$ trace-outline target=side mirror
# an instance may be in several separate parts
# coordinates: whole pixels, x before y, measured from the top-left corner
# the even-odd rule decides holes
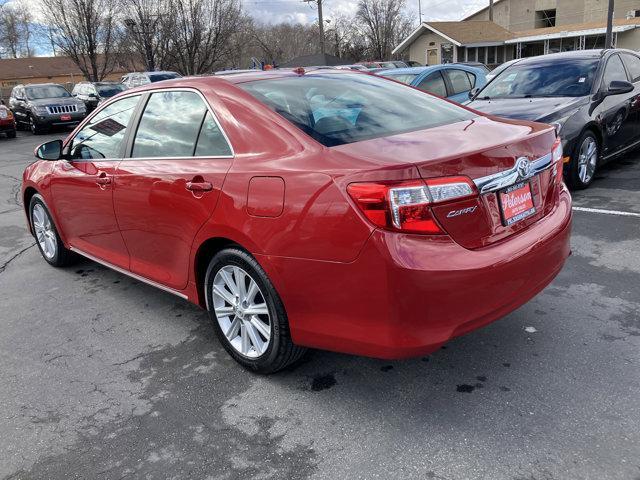
[[[607,91],[607,95],[614,95],[630,93],[634,90],[634,85],[627,81],[619,81],[615,80],[610,83]]]
[[[479,93],[480,89],[479,87],[473,87],[468,93],[469,100],[473,100],[478,93]]]
[[[63,144],[62,140],[52,140],[54,141],[47,142],[37,147],[34,153],[35,157],[42,160],[53,161],[58,160],[62,158],[62,154]]]
[[[90,98],[98,98],[98,97],[97,93],[89,93],[88,96]]]

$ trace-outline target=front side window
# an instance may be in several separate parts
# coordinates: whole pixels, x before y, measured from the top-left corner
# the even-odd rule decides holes
[[[450,69],[445,71],[445,74],[447,74],[452,86],[453,90],[453,94],[457,94],[469,91],[472,87],[468,76],[465,71],[456,69]]]
[[[634,83],[640,81],[640,57],[631,54],[625,53],[622,56],[632,79],[631,81]]]
[[[618,55],[614,55],[609,58],[606,66],[603,78],[603,88],[607,89],[612,81],[628,81],[628,79],[623,63]]]
[[[188,91],[165,91],[151,94],[146,106],[136,133],[133,149],[132,157],[192,157],[194,153],[199,132],[205,116],[208,110],[202,99],[197,93]]]
[[[479,94],[479,98],[519,98],[542,97],[562,97],[566,96],[575,97],[588,95],[591,90],[599,63],[599,59],[571,59],[567,58],[560,62],[515,63],[495,77]]]
[[[140,95],[120,99],[98,112],[78,133],[71,143],[71,157],[75,160],[108,159],[114,159],[121,158],[122,154],[123,141],[128,127],[140,97]]]
[[[445,98],[448,97],[445,84],[441,72],[435,72],[429,75],[418,84],[417,88],[426,92]]]
[[[53,98],[61,98],[70,97],[69,93],[66,89],[61,86],[57,85],[41,85],[43,86],[26,87],[25,90],[27,99],[32,100],[44,99]]]
[[[237,84],[242,88],[320,143],[329,147],[375,138],[385,137],[405,132],[420,130],[471,119],[477,116],[469,111],[419,91],[379,77],[357,74],[318,73],[309,75],[255,81]]]

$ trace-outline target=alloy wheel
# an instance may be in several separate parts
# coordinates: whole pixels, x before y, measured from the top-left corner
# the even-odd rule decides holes
[[[598,148],[595,139],[591,136],[584,137],[584,139],[580,147],[578,159],[578,174],[580,179],[584,184],[588,184],[594,175],[597,164],[598,156]]]
[[[55,257],[58,248],[56,234],[48,214],[44,208],[40,203],[34,205],[32,212],[32,222],[35,234],[41,250],[45,257],[50,260]]]
[[[240,354],[249,358],[255,358],[264,354],[268,349],[271,339],[271,320],[265,296],[256,282],[246,271],[236,265],[227,265],[218,270],[213,280],[212,293],[214,312],[220,327],[230,345]]]

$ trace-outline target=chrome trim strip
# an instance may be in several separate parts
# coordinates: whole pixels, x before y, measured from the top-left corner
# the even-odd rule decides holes
[[[548,168],[552,162],[552,152],[535,160],[529,162],[531,167],[529,174],[525,176],[520,175],[518,171],[518,159],[516,159],[513,167],[507,170],[473,180],[481,195],[482,194],[497,191],[529,178],[538,174]]]
[[[124,274],[137,280],[164,291],[173,294],[182,298],[188,301],[188,296],[178,291],[171,288],[150,280],[131,272],[116,266],[110,263],[96,257],[72,246],[69,249],[89,259],[105,266],[120,273]]]

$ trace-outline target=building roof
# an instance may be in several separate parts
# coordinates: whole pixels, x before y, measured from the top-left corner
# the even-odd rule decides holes
[[[600,21],[598,22],[593,22],[565,25],[514,32],[513,37],[505,41],[505,43],[513,43],[560,38],[565,37],[573,37],[585,35],[606,34],[606,21]],[[614,19],[613,24],[613,32],[616,33],[634,29],[635,28],[640,28],[640,18],[631,18],[629,19]]]
[[[474,16],[484,11],[489,9],[489,3],[486,7],[479,9],[472,13],[464,17],[461,21],[465,21]],[[494,6],[502,1],[503,0],[494,0],[494,3],[493,1]]]
[[[394,54],[402,51],[405,49],[426,31],[430,31],[446,39],[455,45],[460,46],[475,46],[496,45],[504,43],[505,41],[514,37],[513,33],[494,22],[490,21],[450,21],[446,22],[424,22],[417,28],[393,50]]]
[[[329,54],[311,54],[297,57],[284,63],[279,65],[281,67],[298,67],[321,66],[330,66],[351,64],[352,60],[342,59]]]
[[[31,57],[29,58],[5,59],[0,59],[0,81],[44,77],[69,76],[76,76],[83,77],[82,73],[75,63],[69,57]],[[126,72],[128,69],[117,63],[112,73]]]

